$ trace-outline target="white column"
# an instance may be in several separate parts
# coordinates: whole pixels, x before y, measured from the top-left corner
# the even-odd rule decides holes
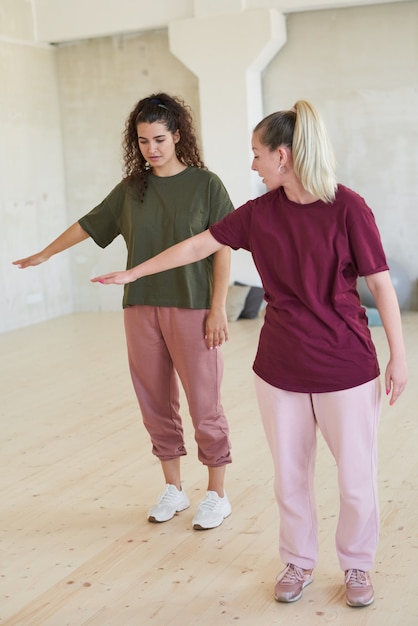
[[[218,15],[212,15],[171,22],[169,26],[170,49],[199,79],[201,115],[201,131],[204,160],[208,167],[220,176],[227,188],[233,202],[237,206],[265,191],[256,174],[250,170],[252,157],[251,146],[251,136],[254,126],[263,117],[261,72],[286,42],[286,28],[284,16],[273,9],[261,9]],[[257,273],[247,255],[243,253],[233,259],[231,279],[260,284]]]
[[[208,167],[218,173],[226,185],[235,204],[240,204],[254,195],[254,179],[249,173],[251,158],[250,142],[252,129],[263,116],[261,72],[286,41],[285,18],[275,10],[253,10],[236,13],[195,18],[170,22],[169,27],[170,50],[199,78],[201,113],[201,128],[204,157]]]

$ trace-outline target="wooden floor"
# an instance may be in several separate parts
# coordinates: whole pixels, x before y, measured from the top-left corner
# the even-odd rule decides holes
[[[192,506],[165,524],[148,524],[145,514],[164,486],[158,461],[151,454],[148,438],[142,425],[127,369],[121,313],[74,314],[0,336],[1,369],[0,392],[0,516],[0,625],[13,626],[176,626],[270,625],[416,626],[418,622],[417,574],[418,538],[417,466],[418,346],[418,312],[404,315],[405,336],[409,349],[410,385],[401,400],[390,409],[385,398],[380,430],[380,460],[381,540],[373,577],[377,601],[365,609],[350,609],[344,604],[343,579],[333,547],[338,503],[334,462],[321,439],[319,447],[316,479],[320,525],[320,559],[313,582],[298,603],[287,605],[273,601],[274,575],[283,567],[278,558],[278,513],[273,495],[271,461],[257,411],[251,368],[261,321],[240,321],[230,325],[230,341],[225,347],[224,405],[230,422],[234,461],[227,471],[227,489],[234,511],[218,530],[192,531],[192,516],[206,489],[206,469],[198,463],[189,418],[185,418],[189,454],[183,462],[183,478]],[[382,364],[387,354],[382,328],[372,329]]]

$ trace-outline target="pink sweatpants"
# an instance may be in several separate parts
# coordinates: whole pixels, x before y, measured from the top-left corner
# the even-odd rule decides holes
[[[220,349],[208,350],[204,338],[204,331],[207,311],[166,307],[158,307],[142,305],[124,308],[124,319],[129,363],[132,380],[142,414],[144,424],[151,438],[154,454],[162,461],[172,460],[187,453],[185,449],[179,399],[178,374],[185,392],[195,432],[195,437],[198,447],[198,457],[202,464],[212,467],[221,466],[231,462],[228,424],[221,405],[220,389],[223,372],[223,357]]]
[[[275,492],[280,512],[280,558],[285,563],[292,563],[307,570],[316,566],[318,554],[317,516],[314,489],[314,471],[316,455],[316,429],[319,428],[336,461],[340,496],[340,508],[336,536],[336,548],[341,570],[354,568],[368,571],[372,567],[377,549],[379,532],[379,516],[377,486],[377,428],[380,414],[381,400],[380,380],[376,379],[352,389],[329,393],[311,394],[289,392],[273,387],[255,375],[255,386],[264,429],[273,458],[275,477]]]

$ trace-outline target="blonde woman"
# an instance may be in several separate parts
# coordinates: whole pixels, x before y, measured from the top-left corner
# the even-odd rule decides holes
[[[317,515],[313,482],[316,451],[316,430],[320,429],[336,461],[340,496],[340,510],[336,536],[336,551],[345,579],[347,604],[355,608],[373,603],[374,593],[369,573],[373,565],[378,543],[379,523],[377,484],[377,429],[381,405],[379,367],[366,316],[356,288],[358,275],[364,276],[378,308],[389,344],[390,356],[384,375],[386,393],[393,405],[406,385],[407,371],[399,308],[378,230],[372,212],[363,199],[353,191],[336,183],[333,154],[323,122],[314,107],[305,101],[298,101],[291,110],[276,112],[263,119],[254,130],[252,141],[254,158],[252,167],[262,178],[270,192],[245,204],[206,231],[125,272],[116,272],[92,279],[105,284],[131,282],[172,267],[196,261],[227,247],[250,250],[261,277],[267,300],[266,314],[253,367],[260,411],[275,468],[275,491],[280,513],[280,557],[286,566],[277,578],[274,594],[278,602],[294,602],[300,598],[305,587],[312,582],[318,555]]]

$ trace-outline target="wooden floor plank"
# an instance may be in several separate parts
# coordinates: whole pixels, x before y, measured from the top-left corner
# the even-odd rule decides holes
[[[278,513],[273,494],[272,465],[256,405],[251,368],[262,320],[243,320],[230,325],[230,342],[223,348],[225,360],[223,399],[231,430],[234,463],[228,468],[226,486],[234,511],[220,528],[205,532],[192,531],[191,520],[206,487],[206,469],[198,463],[190,420],[185,416],[188,456],[183,459],[183,478],[192,506],[165,524],[148,524],[145,514],[163,488],[161,471],[143,428],[129,378],[121,313],[89,313],[72,315],[0,335],[1,367],[0,391],[1,499],[0,558],[0,625],[14,626],[136,626],[149,623],[158,626],[270,625],[417,626],[418,602],[415,580],[418,549],[417,525],[418,501],[417,489],[418,313],[403,315],[411,379],[406,393],[393,408],[385,400],[379,432],[380,455],[379,478],[381,509],[381,540],[373,577],[377,602],[365,609],[349,609],[344,602],[343,583],[333,546],[338,504],[335,464],[323,441],[319,438],[316,482],[319,520],[320,558],[314,579],[299,602],[291,605],[277,604],[272,597],[274,578],[282,566],[278,558]],[[372,329],[382,366],[388,356],[382,327]]]

